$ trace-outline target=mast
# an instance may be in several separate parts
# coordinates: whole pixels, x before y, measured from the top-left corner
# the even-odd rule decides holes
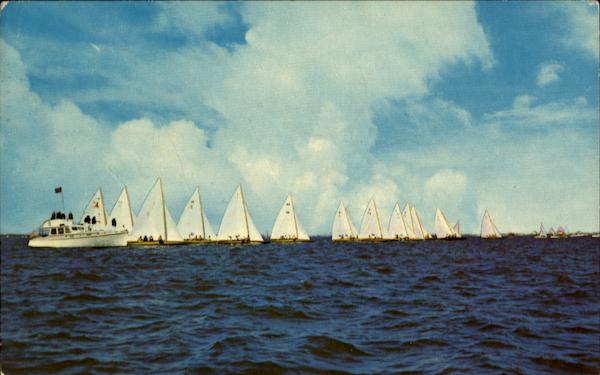
[[[246,231],[246,236],[249,242],[250,240],[249,227],[247,215],[247,209],[244,196],[243,191],[241,184],[240,183],[239,187],[241,195],[243,208],[244,210],[244,219]]]
[[[161,198],[162,208],[163,218],[164,238],[165,243],[167,240],[167,231],[166,214],[165,203],[163,187],[162,183],[162,179],[163,178],[159,177],[160,188],[161,194]]]
[[[376,205],[376,203],[373,198],[373,200],[375,211],[376,217],[378,225],[379,232],[381,236],[382,238],[383,236],[383,232],[382,230],[380,221],[378,211]]]
[[[300,238],[299,237],[298,227],[297,225],[295,208],[293,202],[292,194],[290,192],[289,194],[293,216],[295,231],[296,235],[296,239]]]
[[[106,211],[104,203],[103,194],[100,186],[98,189],[100,193],[100,198],[102,206],[102,213],[104,217],[104,222],[106,227],[108,224],[108,222],[106,216]]]
[[[124,187],[126,195],[129,211],[130,218],[132,227],[132,233],[133,231],[133,226],[134,224],[132,211],[131,204],[127,187],[125,184]]]
[[[197,186],[199,204],[200,206],[201,219],[202,227],[202,238],[205,239],[206,239],[205,227],[204,220],[204,212],[200,194],[199,189]]]

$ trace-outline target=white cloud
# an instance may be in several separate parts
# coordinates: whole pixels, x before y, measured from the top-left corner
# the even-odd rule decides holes
[[[559,73],[563,72],[565,67],[561,64],[556,62],[544,62],[540,67],[537,77],[537,86],[543,87],[549,84],[560,81]]]
[[[578,2],[559,2],[554,4],[554,7],[566,17],[567,32],[562,39],[563,44],[568,48],[579,50],[590,58],[597,60],[599,55],[599,35],[598,31],[599,21],[599,12],[598,3],[593,1],[580,1]]]

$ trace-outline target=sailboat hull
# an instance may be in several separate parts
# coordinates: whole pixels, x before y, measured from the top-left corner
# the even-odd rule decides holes
[[[155,241],[127,241],[127,246],[137,247],[150,246],[171,246],[180,245],[184,244],[184,242],[178,241],[161,241],[163,242]]]
[[[112,247],[122,247],[127,246],[127,242],[128,232],[103,233],[94,233],[90,235],[74,235],[56,236],[36,237],[31,239],[28,243],[28,247],[45,248],[74,248],[78,247],[85,248]]]
[[[270,242],[277,243],[302,243],[313,242],[312,240],[300,239],[271,239]]]

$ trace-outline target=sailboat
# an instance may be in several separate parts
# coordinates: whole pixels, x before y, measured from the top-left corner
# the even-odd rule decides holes
[[[421,240],[430,239],[431,236],[424,227],[415,207],[411,205],[410,210],[410,217],[413,230],[414,234],[414,238],[413,239],[417,240]]]
[[[108,226],[107,216],[105,207],[101,188],[98,188],[96,192],[90,200],[83,213],[80,222],[82,225],[86,224],[92,227],[97,228],[104,228]]]
[[[406,223],[402,212],[398,203],[396,203],[389,220],[388,229],[386,236],[386,239],[391,240],[409,240],[409,235]]]
[[[358,234],[353,224],[349,211],[345,206],[343,202],[341,202],[336,212],[332,226],[332,241],[352,241],[356,240]]]
[[[297,216],[291,192],[289,193],[280,210],[274,224],[270,238],[272,242],[309,242],[310,238],[302,226]]]
[[[435,224],[435,231],[437,239],[444,240],[452,240],[458,238],[454,231],[449,225],[443,212],[438,208],[436,209]]]
[[[162,179],[159,177],[146,197],[135,221],[135,226],[132,234],[127,245],[168,245],[181,244],[183,239],[166,205],[163,188]]]
[[[227,207],[223,217],[221,223],[217,237],[217,241],[223,243],[260,243],[265,242],[257,229],[248,211],[241,185],[239,185],[235,191]]]
[[[481,238],[488,239],[498,239],[502,238],[502,237],[496,226],[493,222],[489,213],[486,208],[482,221],[481,228]]]
[[[414,229],[413,222],[411,214],[411,207],[410,203],[407,203],[404,208],[403,212],[402,213],[406,228],[409,241],[410,240],[420,240],[424,238],[417,236]]]
[[[539,231],[534,237],[534,238],[539,239],[547,239],[548,237],[548,236],[545,231],[543,225],[543,223],[540,223],[540,227]]]
[[[184,238],[185,243],[206,243],[216,241],[216,236],[206,216],[199,192],[199,188],[196,188],[189,199],[180,217],[177,228]]]
[[[458,219],[457,221],[452,229],[453,229],[453,231],[456,235],[457,238],[463,238],[461,232],[460,227],[460,223]]]
[[[110,216],[110,225],[115,228],[127,230],[129,234],[132,233],[134,223],[128,191],[126,186],[124,186],[116,202],[111,211]]]
[[[366,208],[362,218],[361,223],[360,230],[358,234],[358,239],[362,241],[379,241],[383,240],[384,235],[381,224],[376,204],[373,198],[371,198]]]

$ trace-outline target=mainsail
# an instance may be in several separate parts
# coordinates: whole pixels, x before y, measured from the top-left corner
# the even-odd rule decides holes
[[[425,239],[425,233],[426,233],[423,227],[420,219],[414,206],[410,206],[410,217],[413,230],[414,234],[414,239],[421,239],[419,240]]]
[[[435,223],[435,227],[436,237],[439,239],[452,238],[454,235],[454,231],[450,227],[444,215],[438,207],[436,210]]]
[[[419,239],[416,235],[414,230],[413,225],[411,214],[411,207],[409,203],[407,203],[402,213],[408,236],[410,240]]]
[[[256,242],[263,242],[263,238],[257,229],[249,214],[241,185],[239,185],[232,197],[223,216],[217,237],[217,241],[233,241]]]
[[[349,212],[341,201],[336,213],[333,223],[332,228],[332,240],[347,240],[356,238],[357,234],[356,230],[353,225],[351,219]]]
[[[138,240],[141,236],[156,241],[160,240],[174,242],[182,241],[183,239],[166,205],[161,178],[159,177],[148,194],[137,216],[132,236],[130,236],[130,240]]]
[[[544,229],[543,224],[544,223],[540,223],[540,227],[539,231],[535,237],[536,238],[547,238],[547,235]]]
[[[454,233],[456,234],[457,238],[461,238],[462,237],[460,229],[460,223],[457,219],[457,221],[453,228],[452,228]]]
[[[206,216],[198,188],[197,187],[189,199],[180,217],[177,227],[179,231],[186,240],[192,240],[196,239],[201,240],[210,240],[216,237],[212,228]]]
[[[108,224],[106,211],[103,199],[103,195],[101,190],[99,187],[98,189],[89,202],[84,211],[80,220],[80,224],[92,224],[100,227],[104,227]]]
[[[403,214],[398,203],[396,204],[390,218],[386,237],[390,239],[404,239],[409,237],[409,236]]]
[[[298,219],[291,193],[289,193],[280,210],[274,224],[271,235],[271,240],[302,240],[306,241],[311,240],[304,230]]]
[[[483,218],[481,226],[481,238],[500,238],[502,237],[496,226],[493,222],[490,215],[489,214],[488,210],[486,208]]]
[[[110,216],[110,220],[111,226],[114,220],[117,229],[124,229],[131,233],[132,233],[134,223],[128,191],[126,186],[124,186],[116,202],[111,211]]]
[[[379,215],[376,204],[373,197],[369,202],[363,216],[359,233],[358,238],[362,240],[367,239],[383,239],[383,233],[380,221]]]

